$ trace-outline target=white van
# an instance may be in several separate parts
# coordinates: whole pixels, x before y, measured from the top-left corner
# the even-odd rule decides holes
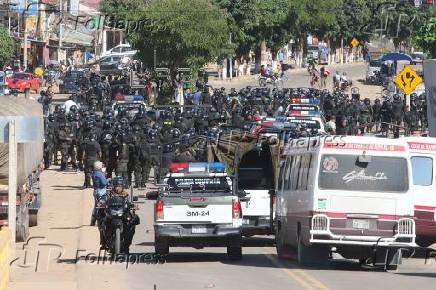
[[[298,262],[303,264],[326,259],[332,249],[346,258],[358,259],[363,263],[372,257],[374,247],[394,248],[399,247],[415,247],[415,231],[413,195],[408,183],[412,178],[407,150],[403,140],[355,136],[324,136],[292,140],[284,149],[281,162],[277,192],[276,219],[276,240],[278,256],[284,256],[292,248],[296,247]]]
[[[409,150],[410,155],[413,180],[412,184],[415,202],[414,207],[414,214],[416,225],[417,244],[421,246],[426,247],[436,242],[436,183],[435,179],[436,169],[436,138],[424,137],[405,137],[404,139]]]

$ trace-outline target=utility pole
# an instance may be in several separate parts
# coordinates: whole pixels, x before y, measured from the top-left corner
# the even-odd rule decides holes
[[[9,149],[8,158],[9,165],[8,180],[8,226],[11,232],[11,249],[15,249],[16,231],[16,209],[17,187],[17,153],[16,130],[16,121],[14,120],[9,121],[8,130],[9,137],[8,144]]]
[[[63,0],[59,0],[60,14],[59,28],[59,32],[58,55],[58,61],[61,62],[61,56],[60,52],[62,51],[62,55],[63,57],[62,41],[62,37],[63,29],[62,25],[63,19]]]
[[[23,51],[23,61],[24,71],[28,70],[27,69],[27,55],[27,23],[26,19],[27,7],[27,0],[24,0],[24,11],[23,15],[24,31],[24,41],[23,46],[24,44]]]
[[[230,54],[229,60],[230,64],[229,65],[230,72],[229,77],[230,75],[230,80],[232,80],[233,74],[232,61],[232,57]],[[229,42],[231,46],[232,40],[232,34],[230,33]]]

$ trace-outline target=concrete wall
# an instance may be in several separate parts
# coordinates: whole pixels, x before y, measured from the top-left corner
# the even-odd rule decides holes
[[[9,265],[11,249],[10,242],[10,232],[6,227],[2,227],[0,231],[0,290],[5,290],[9,281],[10,269],[10,263]]]

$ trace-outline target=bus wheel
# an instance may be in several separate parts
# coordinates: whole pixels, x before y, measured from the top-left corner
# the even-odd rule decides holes
[[[325,263],[329,259],[329,255],[330,251],[328,247],[323,245],[316,245],[306,246],[303,242],[300,233],[297,236],[297,263],[302,266],[321,265]]]
[[[281,226],[279,225],[276,226],[275,235],[276,249],[278,257],[281,259],[291,258],[292,254],[293,254],[288,245],[285,241],[285,238],[281,230]]]

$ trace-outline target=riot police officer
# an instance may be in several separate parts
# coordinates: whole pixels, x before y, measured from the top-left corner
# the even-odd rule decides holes
[[[93,166],[96,161],[100,161],[101,157],[101,147],[97,140],[97,138],[96,134],[92,133],[89,137],[89,141],[85,142],[84,147],[83,158],[85,167],[84,168],[85,176],[84,187],[87,188],[91,187],[91,176],[93,168]]]

